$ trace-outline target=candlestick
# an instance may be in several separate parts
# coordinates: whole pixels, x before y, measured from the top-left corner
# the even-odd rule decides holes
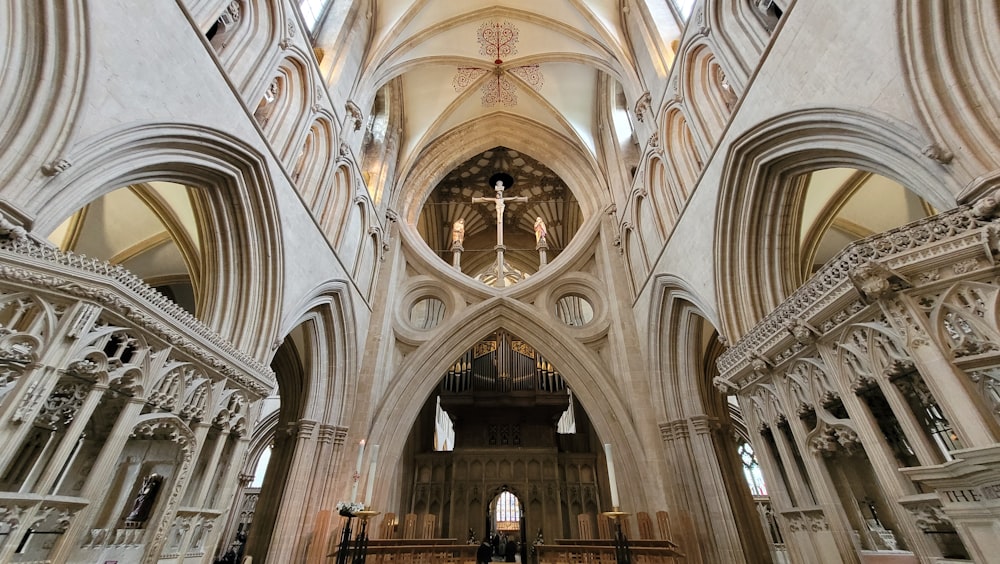
[[[372,453],[367,484],[366,485],[366,491],[364,504],[366,509],[370,507],[372,498],[375,476],[380,445],[374,445],[372,449]]]
[[[357,495],[358,485],[360,478],[360,473],[362,466],[365,447],[365,440],[361,440],[359,448],[356,466],[352,479],[351,502],[354,503],[357,501]]]
[[[614,466],[611,449],[611,444],[607,443],[604,446],[607,461],[612,505],[616,511],[620,507],[618,490]]]

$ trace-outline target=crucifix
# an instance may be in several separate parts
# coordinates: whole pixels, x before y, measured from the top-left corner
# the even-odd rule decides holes
[[[491,180],[495,179],[495,183],[494,187],[496,194],[494,198],[481,197],[472,197],[472,203],[482,203],[491,202],[495,204],[497,223],[497,244],[495,248],[497,253],[497,279],[495,285],[499,288],[505,287],[504,256],[505,246],[503,242],[503,214],[507,201],[527,202],[529,198],[522,196],[503,198],[504,184],[504,175],[508,178],[512,185],[512,178],[502,173],[494,176]]]

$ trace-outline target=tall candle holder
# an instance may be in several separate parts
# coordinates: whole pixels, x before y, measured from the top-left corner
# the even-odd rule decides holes
[[[352,522],[354,515],[343,511],[340,514],[348,519],[347,520],[343,528],[341,541],[336,556],[337,554],[336,564],[347,564],[351,551],[350,547],[351,529]]]
[[[627,538],[622,527],[621,521],[631,514],[621,511],[618,506],[614,506],[612,511],[601,513],[614,522],[615,532],[614,545],[616,564],[631,564],[631,554]]]
[[[367,555],[368,543],[369,539],[367,530],[369,520],[380,513],[369,508],[356,513],[356,515],[361,521],[354,544],[351,564],[365,564]]]

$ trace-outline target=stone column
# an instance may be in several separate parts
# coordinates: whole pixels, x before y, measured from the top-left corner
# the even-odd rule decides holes
[[[267,560],[297,562],[304,556],[306,547],[300,541],[304,524],[308,521],[301,510],[306,503],[316,451],[314,432],[317,425],[315,421],[303,419],[296,424],[296,441],[292,461],[286,478],[274,527]]]
[[[112,485],[108,477],[113,475],[122,451],[132,433],[136,420],[140,415],[145,403],[143,399],[134,397],[129,399],[119,415],[97,459],[91,469],[89,476],[79,496],[91,501],[89,505],[79,512],[50,555],[50,559],[54,562],[68,561],[70,555],[80,546],[80,539],[90,537],[86,533],[96,525],[104,526],[93,522],[107,501],[107,495]],[[0,554],[0,561],[4,560]]]

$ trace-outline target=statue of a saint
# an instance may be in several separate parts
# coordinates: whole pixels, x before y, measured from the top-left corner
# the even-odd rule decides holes
[[[534,225],[534,230],[537,244],[540,244],[544,242],[548,243],[546,239],[547,233],[547,229],[543,218],[539,216],[536,219]]]
[[[162,484],[164,477],[156,473],[151,473],[143,479],[142,485],[135,498],[132,509],[126,518],[126,522],[142,523],[148,520],[159,490]]]
[[[464,243],[465,227],[465,222],[464,218],[460,218],[453,224],[452,231],[452,246],[460,246]]]

